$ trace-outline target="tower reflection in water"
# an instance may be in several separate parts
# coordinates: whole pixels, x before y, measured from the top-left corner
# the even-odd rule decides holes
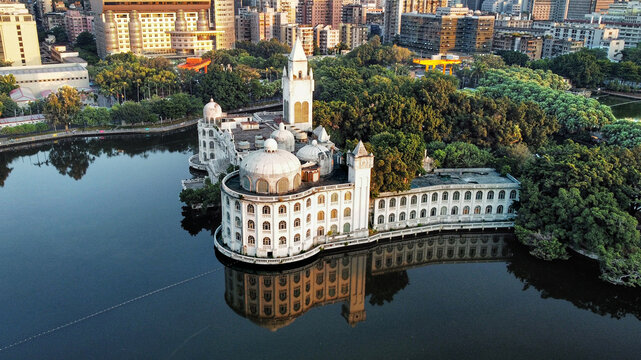
[[[434,264],[465,262],[481,262],[502,261],[512,256],[506,242],[514,237],[512,232],[488,233],[472,233],[467,232],[442,234],[382,243],[364,249],[326,254],[313,262],[293,269],[283,270],[261,270],[240,267],[236,265],[225,267],[225,301],[238,314],[265,328],[275,331],[290,324],[297,318],[313,307],[342,302],[342,315],[352,327],[366,319],[365,301],[367,295],[371,295],[370,302],[388,300],[408,283],[406,269]]]

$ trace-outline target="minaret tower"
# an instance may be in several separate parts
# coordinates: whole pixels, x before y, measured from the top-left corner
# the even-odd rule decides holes
[[[288,65],[284,68],[282,81],[283,93],[283,111],[285,123],[289,126],[294,126],[297,130],[308,131],[312,131],[312,108],[314,84],[312,69],[308,67],[308,62],[302,46],[301,37],[297,35],[294,47],[288,59]]]
[[[373,167],[374,156],[367,151],[362,141],[361,140],[353,151],[347,154],[348,176],[348,181],[354,184],[353,209],[352,215],[354,215],[352,232],[357,236],[362,235],[368,235],[368,220],[369,208],[370,188],[371,170]]]

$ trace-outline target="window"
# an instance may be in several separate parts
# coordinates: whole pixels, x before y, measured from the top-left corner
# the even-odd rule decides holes
[[[383,200],[379,200],[378,204],[378,208],[380,209],[384,209],[385,207],[385,201]]]
[[[235,235],[235,237],[237,241],[241,241],[241,236],[239,232],[236,232]]]
[[[300,211],[301,207],[300,203],[295,203],[294,206],[294,212],[296,212]]]
[[[255,229],[255,225],[254,221],[250,220],[249,220],[247,225],[248,229],[252,229],[251,230]]]
[[[466,191],[464,195],[464,200],[471,200],[471,193],[470,191]]]
[[[306,203],[306,207],[308,208],[311,207],[311,199],[307,199]]]
[[[428,196],[427,194],[423,194],[421,200],[422,203],[426,203],[428,200]]]
[[[294,239],[295,244],[296,242],[300,242],[300,234],[295,234]]]
[[[411,202],[410,200],[411,205],[416,205],[417,203],[417,196],[415,195],[411,197]]]
[[[287,210],[286,211],[286,207],[285,205],[281,205],[280,207],[279,205],[278,213],[281,214],[286,214]]]
[[[309,223],[311,222],[311,214],[308,214],[306,218],[306,222]]]
[[[351,209],[349,208],[345,208],[344,211],[344,217],[350,217],[351,215]]]
[[[508,213],[510,214],[514,213],[514,209],[512,205],[511,204],[508,208]]]
[[[434,207],[433,207],[430,212],[430,216],[436,216],[437,209]]]
[[[512,199],[516,199],[517,194],[516,190],[512,190],[510,193],[510,194],[509,198]]]
[[[501,200],[505,199],[505,192],[506,191],[502,190],[499,192],[498,199]]]
[[[235,209],[236,211],[240,211],[241,210],[241,206],[239,201],[235,201]]]
[[[463,209],[463,215],[468,215],[470,213],[470,209],[469,206],[465,206]]]
[[[331,210],[330,217],[331,215],[331,219],[336,219],[337,217],[338,211],[336,209],[332,209],[334,210]]]
[[[476,200],[482,200],[483,196],[483,195],[482,191],[477,191],[475,197]]]
[[[298,218],[297,217],[294,221],[294,227],[300,227],[300,219]]]
[[[259,179],[256,183],[256,191],[259,193],[268,193],[269,191],[269,185],[267,181],[263,179]]]
[[[390,207],[391,208],[396,206],[396,200],[397,199],[394,198],[390,199],[389,205]]]
[[[325,219],[324,213],[325,212],[321,211],[317,214],[317,220],[321,221]]]
[[[455,206],[453,207],[452,207],[451,211],[451,215],[458,215],[458,208],[459,207]]]
[[[306,238],[309,238],[311,235],[311,230],[308,229],[306,232]]]
[[[347,191],[349,192],[346,192],[344,196],[344,200],[346,200],[347,201],[352,199],[352,197],[351,192]]]
[[[378,219],[377,223],[379,224],[383,224],[384,222],[384,217],[385,216],[381,215],[377,217],[379,218]]]
[[[442,200],[445,201],[449,200],[448,199],[448,192],[443,192],[442,196]]]
[[[338,202],[338,195],[337,193],[333,193],[332,195],[331,193],[331,202],[334,203]]]
[[[394,214],[390,214],[389,217],[389,221],[387,222],[393,223],[391,222],[395,222],[395,216]]]
[[[279,245],[282,246],[286,245],[287,243],[286,237],[282,236],[279,239]]]
[[[434,202],[438,201],[438,193],[433,193],[432,196],[432,200],[430,201]]]
[[[460,193],[457,191],[456,190],[453,194],[453,200],[456,201],[460,200]]]
[[[265,246],[269,246],[271,245],[271,241],[269,237],[265,237],[263,240],[263,245]]]
[[[421,209],[420,216],[421,218],[425,218],[427,214],[427,212],[424,208],[422,211]]]
[[[481,208],[480,206],[476,206],[474,209],[474,214],[480,214],[481,212]]]
[[[411,220],[416,218],[416,211],[412,210],[410,213],[410,218]]]
[[[498,214],[502,214],[503,212],[503,206],[501,205],[500,204],[497,208],[496,213]]]
[[[324,234],[324,226],[323,228],[322,226],[318,228],[317,231],[317,235],[319,236],[323,236]]]
[[[279,230],[285,230],[287,227],[287,225],[285,221],[280,221],[279,224]]]
[[[489,191],[487,195],[487,199],[489,200],[493,200],[494,196],[494,192],[493,191]]]
[[[255,245],[255,238],[252,236],[248,236],[248,244],[251,245]]]
[[[441,209],[440,214],[441,215],[447,215],[447,207],[443,206]]]
[[[325,199],[324,195],[320,195],[318,198],[318,202],[319,204],[323,204],[325,203]]]
[[[237,227],[241,227],[241,221],[239,217],[235,217],[235,226]]]
[[[485,214],[491,214],[492,212],[492,206],[487,206],[485,210]]]
[[[271,226],[269,222],[263,222],[263,230],[270,230],[271,228]]]
[[[405,212],[401,212],[399,216],[399,221],[405,221],[406,217],[406,216]]]
[[[263,214],[267,215],[271,213],[270,208],[269,206],[263,206],[262,210],[262,214]]]

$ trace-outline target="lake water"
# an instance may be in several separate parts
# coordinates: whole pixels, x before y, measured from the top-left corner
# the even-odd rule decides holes
[[[599,281],[597,267],[581,258],[555,264],[536,261],[521,247],[512,242],[510,233],[482,233],[440,234],[327,255],[296,267],[278,270],[250,269],[219,259],[213,249],[212,229],[219,223],[215,211],[207,217],[198,217],[185,211],[179,201],[180,180],[191,177],[186,160],[196,147],[196,136],[192,132],[159,138],[98,139],[70,141],[18,152],[0,153],[0,350],[0,359],[251,359],[290,358],[334,359],[444,358],[495,359],[531,358],[594,359],[638,359],[641,353],[641,291],[612,286]]]
[[[599,102],[606,105],[611,106],[612,111],[614,116],[619,119],[624,118],[637,119],[641,119],[641,100],[632,99],[615,96],[606,96],[599,98]]]

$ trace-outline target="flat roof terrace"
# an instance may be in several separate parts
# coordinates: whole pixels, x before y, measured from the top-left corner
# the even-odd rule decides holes
[[[432,186],[445,185],[458,185],[477,184],[481,185],[498,184],[520,184],[517,180],[510,175],[504,176],[499,173],[494,169],[490,168],[459,168],[455,169],[436,169],[434,172],[414,179],[411,184],[411,189],[415,189]]]

